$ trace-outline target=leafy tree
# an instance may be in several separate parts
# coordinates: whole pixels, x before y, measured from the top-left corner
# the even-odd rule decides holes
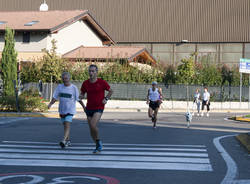
[[[232,72],[231,72],[229,67],[228,66],[224,64],[221,68],[221,72],[222,80],[221,85],[223,85],[227,84],[231,85],[232,79]]]
[[[204,66],[202,70],[200,76],[201,74],[201,84],[205,86],[220,86],[222,81],[222,77],[219,69],[216,65],[212,64],[208,64]]]
[[[22,65],[21,77],[23,82],[39,82],[37,81],[41,80],[44,82],[50,82],[52,76],[52,81],[55,82],[60,82],[61,80],[61,75],[63,71],[71,71],[70,68],[71,68],[70,63],[66,63],[66,61],[59,56],[57,55],[56,50],[57,49],[55,40],[52,40],[52,47],[50,51],[44,49],[43,52],[44,52],[44,56],[40,59],[34,62]]]
[[[42,50],[46,53],[45,54],[41,60],[41,77],[42,81],[49,82],[51,81],[51,76],[53,82],[57,82],[61,80],[61,75],[63,71],[67,70],[67,66],[63,59],[58,56],[56,52],[57,47],[56,46],[56,41],[54,40],[52,40],[52,47],[50,51],[46,50]]]
[[[14,31],[8,28],[6,28],[5,33],[5,38],[4,36],[5,42],[4,48],[2,53],[1,70],[2,77],[3,83],[3,95],[6,96],[13,96],[14,94],[14,87],[13,80],[17,81],[17,53],[15,50],[15,46]]]
[[[176,69],[173,65],[169,65],[166,69],[165,77],[164,78],[164,82],[167,84],[175,84],[176,80]]]
[[[190,84],[194,81],[193,80],[195,74],[194,59],[192,54],[189,58],[185,58],[181,60],[182,64],[179,65],[177,69],[177,80],[179,83],[186,84]]]

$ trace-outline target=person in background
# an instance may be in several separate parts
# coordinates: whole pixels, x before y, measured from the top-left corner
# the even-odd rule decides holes
[[[207,108],[207,115],[206,113],[207,117],[209,117],[210,105],[210,93],[208,92],[208,88],[206,87],[205,86],[204,90],[202,104],[202,109],[201,116],[202,116],[205,114],[203,113],[205,105]]]
[[[61,77],[62,77],[63,84],[59,84],[53,94],[53,98],[52,99],[48,105],[48,109],[50,109],[53,104],[58,100],[59,100],[59,114],[62,122],[64,126],[64,136],[62,140],[59,144],[62,148],[66,148],[64,147],[70,146],[71,142],[70,141],[70,125],[72,121],[73,117],[76,112],[76,101],[78,101],[85,110],[85,107],[83,103],[79,98],[79,92],[77,87],[70,82],[70,75],[68,72],[64,72]]]
[[[157,117],[158,111],[162,102],[162,89],[157,87],[157,82],[155,81],[153,82],[152,83],[152,88],[148,89],[147,100],[147,102],[145,103],[149,104],[148,115],[151,119],[153,123],[153,128],[156,128]]]
[[[192,109],[193,111],[192,115],[194,116],[195,114],[195,106],[197,110],[197,116],[201,115],[200,114],[200,95],[198,87],[195,92],[194,97]]]

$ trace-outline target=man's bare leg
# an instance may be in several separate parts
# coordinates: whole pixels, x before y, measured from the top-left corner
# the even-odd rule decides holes
[[[154,119],[153,123],[154,123],[153,127],[156,128],[157,117],[159,108],[156,108],[154,111]]]
[[[91,136],[93,140],[96,144],[96,150],[95,148],[94,153],[98,153],[97,152],[102,150],[102,144],[99,138],[99,133],[97,125],[101,118],[102,114],[103,113],[100,113],[96,112],[92,117],[88,117],[88,122],[90,130]]]

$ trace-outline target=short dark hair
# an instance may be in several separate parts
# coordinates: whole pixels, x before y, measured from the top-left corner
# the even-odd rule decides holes
[[[89,70],[91,67],[95,67],[97,72],[98,72],[98,68],[97,65],[93,64],[89,65]]]

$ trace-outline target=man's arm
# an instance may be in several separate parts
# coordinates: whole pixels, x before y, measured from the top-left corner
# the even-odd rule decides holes
[[[108,92],[107,96],[103,99],[103,104],[106,104],[108,100],[109,100],[113,93],[113,90],[110,88],[108,91]]]
[[[84,99],[85,93],[81,92],[79,96],[79,101],[78,101],[81,105],[84,111],[86,110],[86,107],[83,102],[82,99]]]
[[[48,109],[50,109],[53,104],[57,101],[55,98],[52,98],[52,99],[48,105]]]
[[[159,88],[160,100],[163,100],[162,90],[163,89]]]
[[[146,96],[147,100],[146,98],[146,103],[149,104],[149,91],[148,89],[147,98]]]

